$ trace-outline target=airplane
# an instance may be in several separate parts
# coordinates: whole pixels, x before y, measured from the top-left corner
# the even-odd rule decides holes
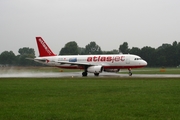
[[[136,55],[128,54],[121,54],[101,55],[59,55],[59,56],[53,53],[52,51],[46,43],[42,38],[43,37],[36,37],[36,40],[39,52],[39,57],[34,58],[33,60],[40,63],[61,68],[72,69],[81,69],[83,70],[82,75],[84,77],[88,75],[88,73],[94,73],[95,76],[99,76],[100,73],[105,72],[119,72],[121,68],[122,69],[128,69],[129,73],[129,76],[133,76],[132,75],[131,69],[136,68],[141,68],[147,66],[147,62],[140,57]]]

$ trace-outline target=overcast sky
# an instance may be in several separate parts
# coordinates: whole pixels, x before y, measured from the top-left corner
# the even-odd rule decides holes
[[[19,48],[26,47],[34,48],[37,56],[38,55],[35,37],[40,35],[46,41],[54,53],[58,54],[60,50],[67,42],[76,41],[79,47],[84,47],[92,41],[94,41],[100,46],[102,50],[108,51],[114,49],[118,49],[120,44],[127,41],[130,48],[135,47],[141,48],[145,46],[150,46],[156,48],[160,46],[164,43],[172,44],[173,41],[180,42],[180,0],[0,0],[0,53],[6,50],[8,51],[12,50],[17,56]]]

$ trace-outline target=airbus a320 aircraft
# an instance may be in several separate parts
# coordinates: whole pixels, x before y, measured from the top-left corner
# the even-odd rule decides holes
[[[123,54],[99,55],[62,55],[58,56],[52,52],[52,51],[41,37],[36,37],[37,44],[39,52],[39,57],[37,57],[34,59],[33,60],[40,63],[44,64],[61,68],[74,69],[83,69],[82,76],[87,76],[89,72],[90,73],[94,73],[95,76],[99,76],[99,73],[104,72],[102,71],[109,72],[119,72],[120,69],[128,69],[129,71],[129,76],[132,76],[131,68],[138,68],[145,67],[147,64],[147,62],[140,57],[136,55],[127,54]]]

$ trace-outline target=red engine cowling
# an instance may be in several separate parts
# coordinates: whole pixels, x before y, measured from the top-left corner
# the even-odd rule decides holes
[[[104,69],[105,72],[119,72],[121,70],[119,69]]]
[[[91,73],[101,73],[103,69],[103,67],[101,66],[91,66],[87,68],[87,71]]]

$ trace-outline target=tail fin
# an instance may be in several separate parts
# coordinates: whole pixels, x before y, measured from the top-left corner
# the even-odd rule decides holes
[[[45,42],[41,37],[36,37],[37,44],[39,52],[39,56],[41,57],[48,56],[56,56],[51,50]]]

